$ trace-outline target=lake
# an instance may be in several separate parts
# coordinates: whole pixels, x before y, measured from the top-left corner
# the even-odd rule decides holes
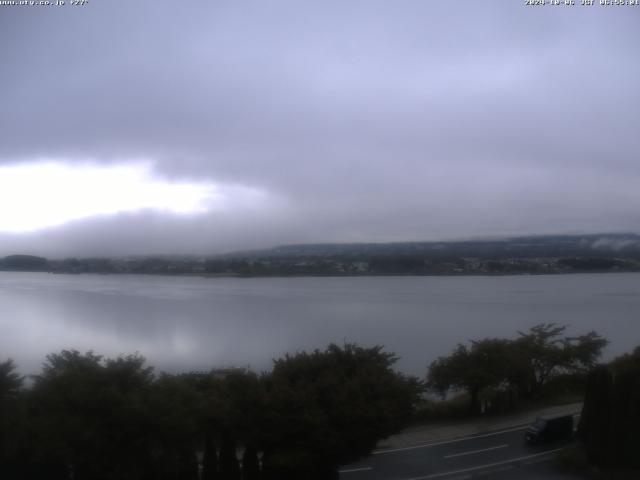
[[[213,367],[248,366],[257,371],[269,369],[272,359],[287,352],[324,347],[330,343],[355,342],[363,346],[382,345],[401,356],[396,368],[408,373],[423,375],[432,359],[448,353],[458,342],[487,337],[510,337],[542,321],[568,325],[570,335],[595,330],[611,341],[605,352],[606,360],[640,344],[640,273],[525,276],[391,277],[230,278],[214,278],[126,275],[65,275],[0,272],[0,360],[13,357],[22,373],[37,373],[47,354],[70,348],[112,356],[138,352],[160,371],[207,370]]]

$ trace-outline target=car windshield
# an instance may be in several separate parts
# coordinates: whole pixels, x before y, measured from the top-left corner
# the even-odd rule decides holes
[[[539,418],[534,422],[533,427],[537,429],[542,429],[544,428],[546,424],[546,420]]]

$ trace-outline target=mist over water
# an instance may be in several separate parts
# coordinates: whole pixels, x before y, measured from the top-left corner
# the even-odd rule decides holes
[[[423,376],[430,361],[449,352],[459,342],[487,337],[511,337],[541,321],[569,325],[568,334],[582,334],[594,329],[612,342],[605,350],[605,360],[640,345],[640,274],[597,274],[538,276],[460,277],[226,278],[172,277],[133,275],[61,275],[1,272],[0,277],[0,358],[13,357],[22,373],[37,373],[47,354],[70,348],[112,356],[139,352],[160,371],[205,370],[225,366],[247,366],[257,371],[269,369],[273,359],[289,352],[325,347],[329,343],[355,342],[366,347],[379,344],[401,356],[396,366],[402,371]]]

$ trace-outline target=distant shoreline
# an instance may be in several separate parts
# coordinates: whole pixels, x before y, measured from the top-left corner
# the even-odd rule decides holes
[[[218,274],[196,273],[164,273],[158,272],[154,273],[142,272],[70,272],[15,270],[0,270],[0,273],[41,273],[65,276],[89,275],[112,276],[144,276],[169,277],[212,278],[239,278],[243,279],[260,278],[351,278],[400,277],[507,277],[512,276],[516,277],[529,276],[554,276],[588,274],[611,274],[640,273],[640,269],[635,270],[613,271],[577,271],[555,272],[521,272],[499,273],[428,273],[424,274],[406,273],[355,274],[351,273],[305,274],[240,274],[230,273]]]
[[[350,277],[373,276],[484,276],[533,275],[579,273],[640,272],[640,234],[600,234],[567,236],[523,237],[499,240],[447,242],[423,242],[364,244],[318,244],[290,245],[255,251],[237,252],[218,256],[172,255],[51,259],[32,255],[14,254],[0,259],[0,271],[32,271],[62,273],[185,275],[215,278],[224,277],[266,278],[271,277]]]

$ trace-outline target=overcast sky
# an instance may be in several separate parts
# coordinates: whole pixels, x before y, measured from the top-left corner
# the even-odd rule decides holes
[[[0,6],[0,255],[19,252],[52,256],[148,253],[213,253],[287,243],[422,240],[544,233],[640,231],[640,7],[525,6],[523,1],[214,1],[136,1],[92,0],[84,7]]]

